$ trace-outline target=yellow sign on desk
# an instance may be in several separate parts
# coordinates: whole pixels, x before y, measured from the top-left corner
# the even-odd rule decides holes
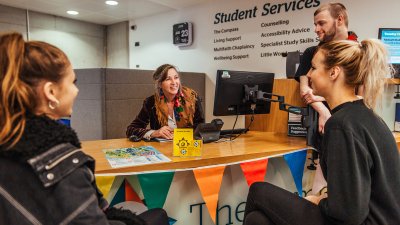
[[[202,140],[194,140],[193,135],[193,129],[191,128],[176,128],[175,130],[174,128],[173,149],[173,156],[189,157],[196,156],[201,156],[202,144]]]

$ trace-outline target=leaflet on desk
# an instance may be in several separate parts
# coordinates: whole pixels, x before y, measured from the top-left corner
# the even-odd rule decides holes
[[[157,163],[170,162],[171,160],[156,149],[151,146],[140,146],[138,147],[133,147],[114,149],[104,149],[105,156],[112,168],[117,168],[130,166],[134,166],[150,164]]]
[[[202,155],[202,140],[195,140],[193,137],[193,129],[191,128],[175,128],[174,130],[173,147],[173,156],[182,157],[197,157]]]

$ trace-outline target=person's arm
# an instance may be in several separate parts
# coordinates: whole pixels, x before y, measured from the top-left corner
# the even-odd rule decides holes
[[[149,122],[149,117],[150,113],[147,107],[146,106],[147,101],[145,100],[143,104],[143,106],[139,113],[136,117],[130,124],[127,128],[126,132],[126,136],[129,138],[131,135],[135,135],[142,138],[150,129],[147,128],[147,126]]]
[[[300,96],[303,100],[303,96],[304,96],[311,90],[312,90],[309,86],[309,78],[305,75],[303,75],[299,77],[300,92]]]
[[[354,136],[353,132],[339,128],[329,128],[324,137],[324,144],[326,148],[321,154],[321,159],[326,165],[328,197],[320,200],[319,205],[321,211],[328,219],[341,224],[362,224],[369,212],[369,204],[371,192],[371,177],[370,172],[373,163],[365,143]]]
[[[149,140],[152,138],[152,134],[156,131],[154,130],[150,130],[148,131],[144,134],[143,138]]]
[[[310,104],[313,109],[319,114],[318,123],[319,127],[318,129],[320,133],[324,133],[324,129],[326,121],[330,118],[331,114],[328,108],[321,102],[325,100],[323,97],[313,95],[313,91],[309,86],[309,81],[307,76],[301,76],[300,79],[300,95],[303,100],[306,104]]]
[[[313,92],[312,88],[309,85],[309,78],[305,75],[301,76],[300,77],[300,95],[303,100],[306,104],[310,104],[314,102],[321,102],[326,100],[321,96],[314,95]]]
[[[319,115],[318,120],[318,129],[320,133],[324,134],[325,132],[325,124],[327,120],[331,117],[331,114],[328,108],[321,102],[315,102],[310,104],[313,109],[317,111]]]
[[[321,200],[325,198],[327,198],[327,194],[325,193],[323,194],[318,196],[314,195],[309,195],[305,197],[304,198],[309,201],[315,204],[316,205],[318,205]]]
[[[94,186],[94,174],[88,166],[84,165],[75,169],[53,186],[49,187],[52,189],[52,195],[48,198],[58,200],[59,204],[57,210],[57,214],[62,213],[66,217],[59,223],[72,224],[93,224],[108,225],[109,223],[103,210],[107,207],[107,202],[99,194]],[[63,163],[64,167],[69,167],[64,165],[66,163]],[[66,168],[60,168],[61,170]]]

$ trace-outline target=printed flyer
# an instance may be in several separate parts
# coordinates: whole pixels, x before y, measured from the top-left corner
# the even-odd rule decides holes
[[[105,156],[112,168],[117,168],[131,166],[135,166],[149,164],[157,163],[170,162],[171,160],[156,149],[151,146],[141,146],[139,147],[133,147],[114,149],[104,149]]]

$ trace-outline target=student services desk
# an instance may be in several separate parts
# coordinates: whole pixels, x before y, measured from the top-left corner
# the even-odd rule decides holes
[[[140,199],[145,199],[149,202],[144,192],[152,187],[144,186],[139,182],[140,176],[168,173],[174,173],[173,177],[161,207],[167,211],[169,217],[178,221],[173,225],[201,225],[226,224],[237,225],[242,224],[246,199],[249,188],[240,164],[242,161],[251,162],[265,158],[269,158],[264,180],[282,187],[290,191],[295,191],[296,189],[291,172],[282,156],[283,155],[301,150],[307,149],[305,138],[299,137],[289,137],[283,133],[251,131],[230,142],[210,143],[203,145],[203,153],[201,157],[193,157],[181,158],[172,156],[172,142],[131,142],[125,138],[82,142],[82,150],[96,159],[96,179],[98,184],[100,179],[112,181],[106,192],[102,190],[106,198],[113,206],[129,208],[136,212],[140,213],[143,208],[143,204],[125,198],[122,196],[132,196],[132,190],[137,193]],[[119,168],[111,168],[102,150],[144,145],[151,145],[157,149],[173,161],[165,163]],[[212,210],[216,213],[215,223],[212,220],[200,188],[198,181],[195,177],[194,171],[200,169],[224,166],[223,176],[217,193],[218,199],[216,210]],[[302,180],[303,186],[303,192],[309,193],[314,177],[314,172],[305,168]],[[156,195],[161,192],[158,185],[154,185],[155,189],[150,195]],[[396,141],[400,147],[400,134],[394,133]],[[160,179],[157,176],[151,179]],[[307,159],[306,165],[310,164]],[[114,201],[119,198],[118,203]]]
[[[263,132],[251,131],[230,142],[209,143],[203,144],[202,157],[172,157],[172,142],[165,142],[161,143],[155,142],[130,142],[127,138],[106,140],[86,141],[82,142],[82,148],[85,153],[96,159],[96,174],[109,173],[123,173],[147,171],[160,170],[170,170],[194,168],[222,164],[229,164],[242,161],[275,156],[280,155],[301,149],[307,148],[305,138],[299,137],[289,137],[285,134],[270,132]],[[139,166],[119,168],[111,168],[101,149],[109,149],[149,145],[154,147],[172,160],[172,162]]]
[[[174,173],[173,178],[162,206],[167,212],[169,216],[178,221],[173,225],[199,225],[228,224],[237,225],[242,224],[246,199],[249,187],[239,164],[244,161],[249,162],[272,157],[274,160],[268,160],[268,166],[264,165],[264,173],[267,180],[271,182],[275,179],[285,184],[291,184],[290,188],[294,188],[293,179],[283,157],[277,157],[285,154],[308,148],[304,137],[289,137],[285,134],[270,132],[251,131],[230,142],[209,143],[203,144],[202,157],[172,157],[173,142],[130,142],[127,138],[106,140],[86,141],[82,142],[82,148],[85,153],[92,156],[96,161],[95,173],[98,186],[104,179],[112,179],[112,185],[105,191],[100,187],[106,198],[113,206],[117,197],[131,192],[126,189],[129,184],[141,199],[145,198],[147,203],[149,203],[146,193],[150,189],[163,185],[153,184],[149,187],[140,182],[141,177],[169,173]],[[119,168],[111,168],[102,150],[145,145],[151,145],[173,161],[170,162]],[[219,186],[216,220],[215,224],[212,220],[204,199],[194,172],[196,170],[206,170],[211,167],[224,167]],[[130,207],[123,204],[133,204],[125,199],[124,202],[118,203],[116,207]],[[153,196],[163,192],[163,190],[156,190],[147,196]],[[137,207],[133,207],[133,211],[138,212]],[[161,178],[151,177],[153,181]],[[215,186],[207,183],[208,187]],[[125,194],[121,190],[125,189]],[[268,173],[265,167],[268,167]],[[138,205],[137,201],[134,205]]]

